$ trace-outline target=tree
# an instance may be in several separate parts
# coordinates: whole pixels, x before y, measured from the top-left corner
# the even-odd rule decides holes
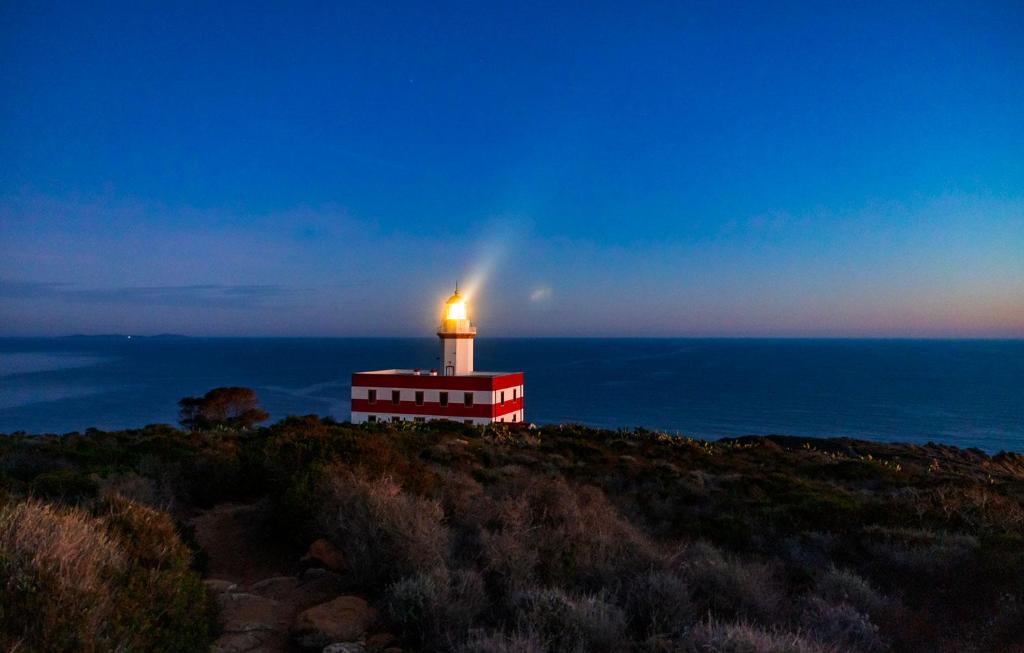
[[[181,425],[193,430],[206,429],[220,426],[225,427],[247,429],[268,418],[269,414],[260,408],[256,394],[252,389],[241,387],[220,387],[211,390],[201,397],[185,397],[178,401]]]

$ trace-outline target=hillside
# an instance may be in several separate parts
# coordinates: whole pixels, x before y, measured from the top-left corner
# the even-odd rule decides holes
[[[643,431],[603,431],[569,424],[537,430],[469,427],[449,423],[354,426],[300,416],[261,429],[185,432],[161,425],[125,432],[0,437],[0,647],[18,650],[214,650],[456,651],[1024,651],[1024,457],[939,446],[890,445],[851,440],[755,437],[708,443]]]

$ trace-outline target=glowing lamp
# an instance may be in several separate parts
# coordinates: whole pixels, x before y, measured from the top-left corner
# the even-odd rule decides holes
[[[446,302],[445,320],[463,320],[467,319],[467,314],[466,303],[457,291]]]

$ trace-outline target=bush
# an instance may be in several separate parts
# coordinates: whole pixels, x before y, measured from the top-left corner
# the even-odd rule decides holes
[[[96,497],[99,487],[97,482],[87,475],[70,469],[62,469],[41,474],[32,480],[30,484],[30,492],[38,498],[71,502],[76,502]]]
[[[545,479],[529,479],[523,487],[513,488],[517,495],[499,502],[494,528],[484,536],[485,557],[489,571],[500,575],[505,587],[513,591],[525,585],[532,576],[542,584],[592,592],[616,587],[657,563],[659,558],[648,539],[619,514],[599,489],[591,486],[571,486],[563,478]]]
[[[669,572],[652,570],[637,577],[625,589],[623,602],[630,625],[635,635],[642,638],[657,636],[676,637],[699,619],[694,610],[689,586],[677,576]]]
[[[91,651],[104,649],[112,637],[109,624],[116,611],[116,599],[108,589],[107,577],[121,577],[129,566],[129,561],[115,539],[108,535],[102,525],[80,510],[64,510],[36,501],[27,501],[0,508],[0,562],[4,587],[0,599],[0,642],[7,651],[19,648],[58,651],[82,650]]]
[[[476,632],[470,635],[469,639],[458,649],[459,653],[546,653],[544,645],[537,633],[529,632],[519,632],[509,635],[499,632]]]
[[[727,556],[714,546],[704,542],[699,542],[687,547],[679,563],[681,576],[690,584],[701,612],[709,612],[714,618],[738,618],[754,620],[763,623],[781,622],[780,607],[783,603],[785,588],[770,566],[757,562],[748,562],[732,556]]]
[[[402,579],[389,587],[385,597],[385,614],[397,633],[408,643],[416,644],[429,650],[450,650],[454,642],[463,637],[478,616],[488,605],[482,578],[475,571],[459,570],[451,572],[441,568]]]
[[[520,593],[512,598],[512,609],[520,631],[536,633],[544,643],[547,650],[554,652],[571,651],[587,652],[592,651],[618,651],[625,645],[625,617],[620,609],[597,596],[571,597],[557,589],[538,589]]]
[[[352,582],[365,589],[379,591],[399,578],[415,575],[423,570],[445,567],[451,534],[442,523],[443,511],[439,502],[404,493],[398,484],[388,478],[369,480],[361,478],[342,468],[335,468],[327,475],[326,492],[320,512],[320,525],[336,546],[346,554]]]
[[[698,625],[687,639],[683,649],[689,653],[706,653],[710,651],[717,653],[838,653],[839,649],[829,646],[821,646],[796,634],[763,629],[746,623],[731,623],[725,624],[712,622]]]
[[[880,616],[889,606],[891,602],[875,590],[869,582],[851,571],[833,568],[819,578],[815,586],[815,594],[820,597],[832,603],[847,603],[863,613],[875,617]]]
[[[834,645],[844,651],[860,651],[871,652],[884,650],[885,646],[878,633],[878,627],[870,622],[869,618],[848,603],[833,604],[816,597],[811,597],[807,601],[801,618],[801,622],[807,633],[813,636],[816,640]]]
[[[187,569],[188,555],[166,516],[123,500],[111,502],[97,518],[80,509],[62,509],[30,499],[0,509],[0,640],[5,649],[60,651],[152,650],[200,651],[208,648],[214,628],[214,606],[197,575]]]

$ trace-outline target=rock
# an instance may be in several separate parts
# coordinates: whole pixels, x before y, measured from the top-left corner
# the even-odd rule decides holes
[[[343,553],[329,541],[323,538],[319,538],[311,544],[306,555],[302,558],[302,562],[319,564],[327,569],[334,571],[343,571],[346,565]]]
[[[249,588],[251,592],[256,593],[262,596],[276,600],[282,600],[288,598],[295,590],[299,584],[299,580],[293,576],[281,576],[268,578],[252,584]]]
[[[332,572],[320,567],[312,567],[304,570],[299,576],[300,580],[304,582],[311,580],[316,579],[332,574]]]
[[[237,584],[226,580],[210,578],[203,580],[204,585],[211,591],[217,594],[233,591],[237,589]]]
[[[247,653],[262,649],[265,650],[264,646],[269,638],[271,633],[262,632],[244,633],[232,633],[221,635],[211,647],[211,653]]]
[[[314,575],[304,574],[300,577],[297,592],[301,593],[301,600],[297,600],[296,604],[302,609],[327,601],[343,592],[342,578],[340,574],[317,568],[306,571],[316,571],[321,573]]]
[[[213,646],[213,650],[222,653],[240,653],[260,647],[284,628],[279,622],[280,605],[274,600],[248,593],[225,592],[218,595],[222,633]]]
[[[396,638],[390,633],[384,632],[375,634],[366,638],[366,647],[371,650],[382,650],[387,648],[396,642]]]
[[[348,643],[337,643],[331,644],[324,648],[321,653],[365,653],[366,649],[361,643],[355,642],[350,642]]]
[[[276,628],[280,606],[277,601],[253,594],[245,593],[229,593],[218,595],[218,603],[224,632],[246,632],[254,630],[272,630]]]
[[[310,650],[320,650],[332,643],[344,643],[358,641],[364,636],[368,628],[376,620],[377,612],[362,599],[354,596],[343,596],[305,610],[296,617],[291,629],[293,639],[303,648]]]

